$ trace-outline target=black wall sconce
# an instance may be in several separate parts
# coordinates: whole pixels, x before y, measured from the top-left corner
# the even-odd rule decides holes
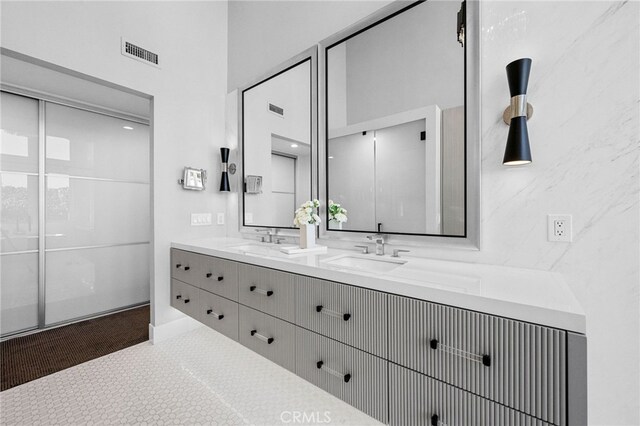
[[[229,173],[233,175],[236,171],[236,166],[234,163],[228,164],[230,149],[223,147],[220,149],[222,165],[222,171],[220,187],[220,192],[230,192],[229,176],[228,178]]]
[[[527,121],[533,114],[533,107],[527,103],[526,95],[532,60],[529,58],[522,58],[509,63],[506,67],[507,76],[511,98],[510,106],[506,108],[503,114],[503,121],[510,126],[503,162],[504,165],[510,166],[528,164],[532,161],[528,134]]]

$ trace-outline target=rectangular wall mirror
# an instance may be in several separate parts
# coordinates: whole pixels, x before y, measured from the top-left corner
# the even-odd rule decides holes
[[[478,143],[477,137],[468,137],[477,127],[476,91],[478,87],[473,60],[475,26],[468,24],[476,13],[467,11],[466,40],[462,44],[458,39],[458,16],[465,3],[448,1],[396,2],[373,16],[322,42],[320,46],[321,66],[321,195],[326,206],[332,200],[348,210],[348,220],[343,223],[329,222],[325,213],[324,236],[354,232],[430,237],[468,238],[478,230],[474,226],[477,210],[475,181],[479,178],[477,148],[468,145]]]
[[[293,228],[294,211],[299,205],[315,196],[312,191],[313,175],[316,171],[312,164],[316,142],[317,80],[317,48],[314,47],[293,58],[254,83],[239,91],[240,101],[242,173],[244,185],[239,188],[242,192],[241,223],[243,227]]]

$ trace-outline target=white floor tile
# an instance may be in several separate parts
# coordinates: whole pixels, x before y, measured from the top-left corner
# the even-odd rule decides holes
[[[0,421],[2,425],[144,424],[151,425],[167,424],[256,425],[307,424],[352,425],[370,425],[379,423],[352,407],[233,341],[203,326],[192,332],[154,345],[143,343],[31,382],[0,393]]]

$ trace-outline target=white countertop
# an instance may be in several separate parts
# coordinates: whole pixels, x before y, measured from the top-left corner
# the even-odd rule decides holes
[[[388,272],[371,272],[327,263],[346,255],[357,258],[392,261],[389,255],[381,257],[374,254],[362,255],[357,251],[329,248],[327,253],[287,255],[279,251],[282,246],[235,238],[211,238],[207,239],[172,242],[171,246],[175,248],[294,273],[386,292],[548,326],[585,334],[586,322],[583,310],[560,274],[551,272],[482,264],[447,261],[407,256],[401,258],[405,263]]]

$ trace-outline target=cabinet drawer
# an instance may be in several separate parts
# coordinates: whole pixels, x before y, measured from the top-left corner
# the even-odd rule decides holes
[[[199,259],[196,261],[195,284],[202,289],[235,301],[238,301],[238,268],[237,263],[205,255],[199,255]]]
[[[387,397],[387,371],[388,365],[387,361],[302,328],[296,326],[296,374],[378,420],[384,423],[388,423]]]
[[[194,318],[197,318],[199,293],[199,289],[195,287],[172,278],[171,283],[171,306]]]
[[[452,426],[546,426],[551,424],[457,388],[394,364],[390,364],[389,414],[391,426],[406,426],[410,425],[421,426],[443,425]]]
[[[238,265],[239,283],[239,301],[243,304],[269,314],[286,320],[290,322],[294,322],[295,314],[295,309],[294,305],[295,301],[294,284],[295,279],[294,275],[270,269],[241,264]]]
[[[566,417],[566,335],[564,331],[398,296],[389,296],[389,359],[394,362],[554,424],[561,425]]]
[[[296,290],[296,323],[303,327],[382,357],[387,357],[387,294],[347,285],[305,277],[297,277]]]
[[[293,372],[295,371],[295,326],[291,324],[245,306],[239,305],[239,339],[240,343],[270,360]]]
[[[199,296],[197,319],[211,328],[234,340],[238,341],[238,303],[200,289]]]
[[[198,265],[200,258],[199,254],[171,248],[171,277],[196,286],[196,280]]]

